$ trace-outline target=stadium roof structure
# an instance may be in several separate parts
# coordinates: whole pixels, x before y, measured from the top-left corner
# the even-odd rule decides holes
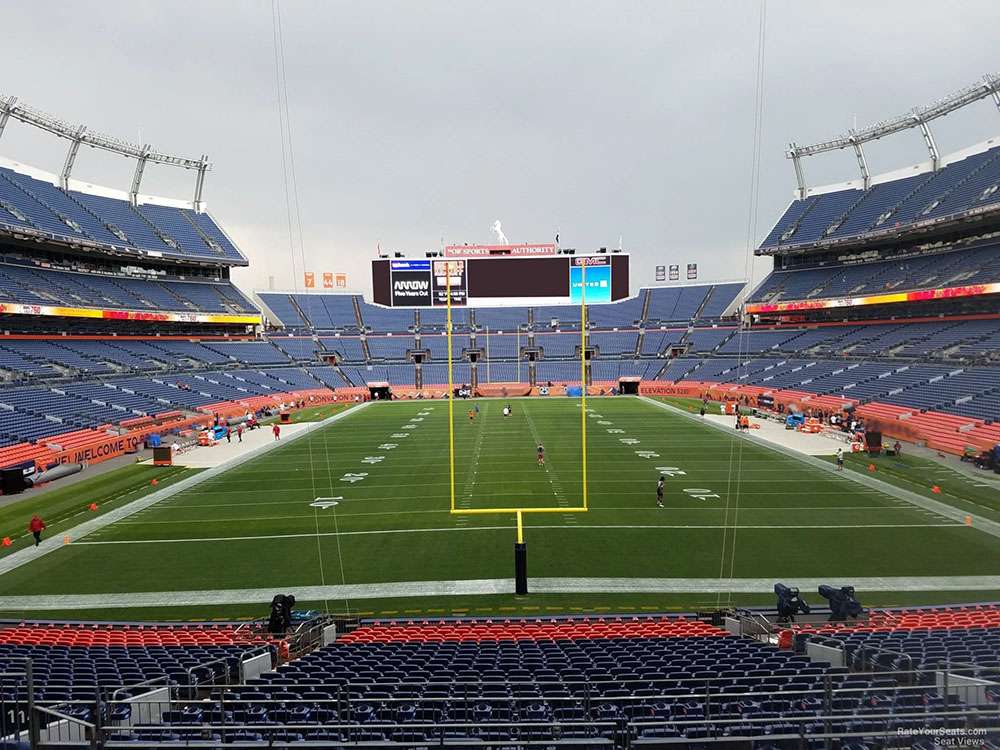
[[[89,131],[86,125],[74,125],[54,116],[19,102],[15,96],[6,97],[0,96],[0,138],[10,117],[24,123],[71,141],[60,177],[60,185],[64,190],[68,188],[70,176],[80,145],[86,145],[135,159],[136,165],[129,195],[131,202],[136,203],[145,167],[149,162],[196,171],[197,175],[192,207],[198,210],[201,203],[205,174],[212,167],[206,154],[196,160],[167,154],[156,150],[149,144],[137,145],[116,137]]]
[[[798,187],[798,199],[806,198],[808,191],[801,163],[802,158],[849,147],[854,149],[865,190],[872,184],[863,148],[864,143],[883,138],[905,130],[920,128],[934,170],[940,166],[940,155],[929,124],[933,120],[951,113],[972,103],[991,97],[1000,110],[1000,75],[987,74],[981,83],[974,84],[925,107],[916,107],[909,112],[859,130],[850,129],[846,134],[833,139],[801,147],[792,141],[785,156],[793,161]]]

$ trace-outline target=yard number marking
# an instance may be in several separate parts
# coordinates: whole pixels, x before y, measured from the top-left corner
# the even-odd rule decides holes
[[[343,499],[343,497],[325,497],[317,498],[314,502],[310,503],[310,507],[314,507],[322,509],[326,509],[338,505],[338,501]]]
[[[368,474],[365,472],[360,472],[358,473],[346,473],[339,481],[355,483],[354,482],[362,481]]]
[[[685,488],[683,491],[692,497],[699,500],[712,499],[718,499],[721,497],[710,489],[700,488]]]

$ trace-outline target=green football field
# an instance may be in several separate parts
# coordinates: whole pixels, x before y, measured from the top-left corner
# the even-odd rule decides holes
[[[479,400],[476,418],[469,419],[470,402],[454,403],[455,503],[459,509],[580,507],[583,501],[581,422],[586,421],[588,511],[524,514],[532,592],[525,598],[512,596],[514,513],[450,514],[448,402],[379,403],[349,411],[337,421],[60,548],[0,577],[0,612],[85,617],[218,617],[263,615],[259,590],[296,593],[303,606],[369,615],[688,609],[773,601],[754,581],[886,579],[872,590],[857,587],[865,605],[999,599],[1000,590],[967,589],[968,576],[1000,576],[1000,540],[958,519],[920,508],[880,486],[866,486],[790,454],[744,440],[642,398],[590,398],[583,418],[579,399],[512,399],[512,416],[503,417],[501,400]],[[931,465],[899,463],[879,475],[894,485],[921,493],[930,483]],[[963,486],[950,493],[956,507],[989,510],[997,492]],[[665,508],[656,507],[655,484],[659,475],[666,475]],[[33,597],[33,603],[11,607],[8,597]],[[537,445],[545,445],[545,466],[537,465]]]

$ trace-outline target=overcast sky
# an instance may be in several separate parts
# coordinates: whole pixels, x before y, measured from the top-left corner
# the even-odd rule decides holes
[[[632,288],[652,282],[655,264],[697,262],[705,280],[742,278],[746,264],[758,2],[633,2],[349,2],[282,0],[285,66],[307,270],[349,272],[351,288],[368,289],[368,263],[377,248],[418,254],[447,242],[491,242],[490,226],[499,218],[511,242],[549,242],[559,231],[562,245],[585,249],[622,244],[633,253]],[[209,155],[214,164],[204,191],[210,209],[252,261],[233,276],[245,289],[294,286],[285,205],[270,1],[7,0],[0,9],[4,31],[0,91],[74,123],[185,156]],[[789,141],[812,143],[928,103],[1000,69],[1000,6],[995,1],[819,3],[769,0],[767,18],[760,210],[755,241],[763,237],[791,199],[795,176],[782,151]],[[1000,112],[987,100],[934,125],[940,149],[946,153],[1000,133]],[[66,144],[12,121],[0,142],[0,154],[53,171],[61,168]],[[77,159],[75,177],[127,189],[133,166],[126,159],[88,150]],[[925,159],[920,134],[909,132],[867,149],[873,174]],[[805,162],[807,178],[813,185],[855,178],[854,155],[840,152]],[[150,166],[142,192],[186,198],[193,190],[193,175]],[[758,277],[770,263],[756,262]]]

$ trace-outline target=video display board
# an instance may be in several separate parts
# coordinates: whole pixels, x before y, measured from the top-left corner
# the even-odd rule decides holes
[[[593,304],[609,303],[629,297],[629,257],[624,253],[582,255],[473,257],[463,258],[375,260],[372,264],[374,303],[394,307],[438,307],[447,305],[447,291],[450,284],[452,305],[493,305],[508,299],[508,304],[579,304],[582,298]]]

